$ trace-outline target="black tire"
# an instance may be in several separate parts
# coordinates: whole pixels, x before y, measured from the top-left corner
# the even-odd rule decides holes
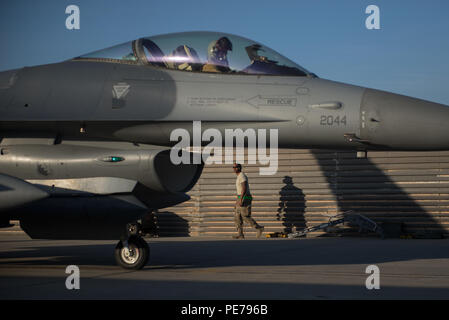
[[[122,241],[119,241],[115,249],[114,253],[115,259],[118,265],[126,269],[140,270],[146,265],[149,259],[150,252],[149,251],[149,247],[145,240],[140,237],[135,236],[128,238],[128,247],[132,254],[132,256],[127,256],[124,248],[123,247]]]

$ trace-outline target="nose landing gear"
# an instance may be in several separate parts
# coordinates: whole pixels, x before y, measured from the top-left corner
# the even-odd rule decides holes
[[[127,226],[127,238],[118,242],[114,253],[115,259],[118,265],[126,269],[140,270],[146,265],[149,259],[150,252],[149,247],[147,243],[139,234],[140,229],[138,225],[133,224]]]

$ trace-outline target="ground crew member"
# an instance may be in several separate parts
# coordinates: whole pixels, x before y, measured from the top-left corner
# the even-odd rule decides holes
[[[235,163],[233,166],[233,170],[237,176],[236,183],[237,194],[237,198],[235,206],[234,219],[238,234],[232,237],[235,239],[244,239],[243,228],[243,223],[246,222],[250,225],[257,230],[257,238],[260,238],[265,227],[258,225],[256,221],[251,217],[251,210],[252,198],[249,187],[248,179],[246,175],[242,172],[242,165]]]

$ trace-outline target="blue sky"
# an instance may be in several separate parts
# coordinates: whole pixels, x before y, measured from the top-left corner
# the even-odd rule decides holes
[[[133,0],[128,1],[106,0],[65,0],[43,1],[21,0],[1,0],[0,5],[0,70],[57,62],[141,37],[165,33],[196,30],[219,31],[241,35],[258,41],[274,49],[323,78],[385,90],[442,103],[449,105],[449,1],[445,0],[338,0],[255,1],[231,0],[224,1],[208,0],[173,1]],[[81,30],[67,30],[65,26],[65,8],[71,4],[79,5],[81,13]],[[369,30],[365,29],[366,7],[373,4],[380,8],[381,30]]]

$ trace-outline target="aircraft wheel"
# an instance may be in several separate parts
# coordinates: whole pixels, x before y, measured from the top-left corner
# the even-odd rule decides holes
[[[139,270],[143,268],[147,263],[149,259],[149,246],[143,238],[137,236],[133,236],[128,239],[128,251],[125,247],[123,241],[119,241],[115,249],[114,253],[117,264],[122,267],[126,269],[130,269]]]

